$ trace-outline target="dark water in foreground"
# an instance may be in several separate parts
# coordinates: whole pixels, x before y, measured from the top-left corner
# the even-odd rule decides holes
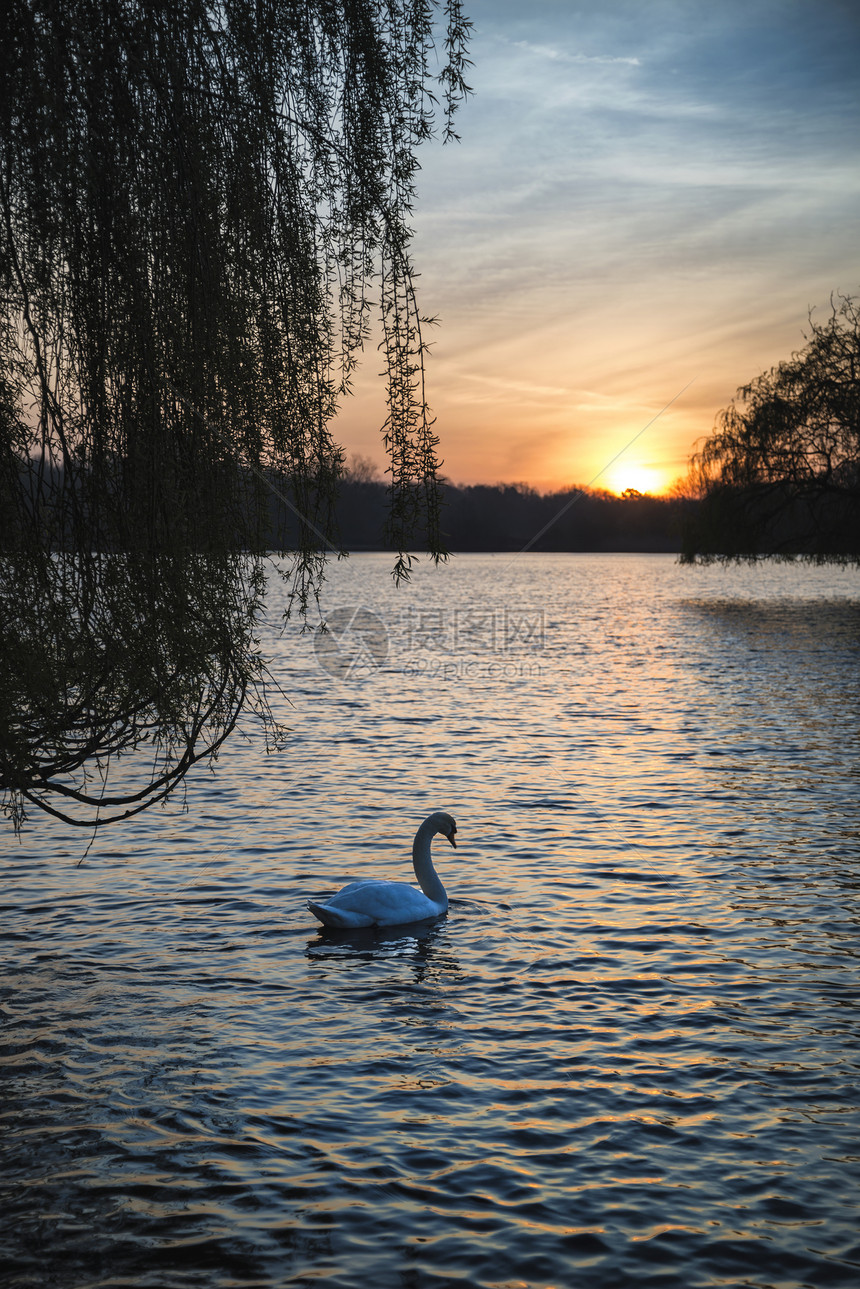
[[[860,580],[856,574],[804,569],[681,570],[666,556],[463,557],[404,592],[390,589],[384,557],[361,557],[333,570],[328,603],[378,615],[343,616],[332,654],[292,634],[280,648],[279,677],[296,705],[281,712],[296,734],[285,754],[267,759],[255,741],[235,743],[189,790],[189,814],[161,813],[98,839],[82,867],[74,867],[88,840],[37,820],[21,846],[7,842],[0,934],[3,948],[0,1138],[0,1281],[3,1285],[140,1286],[513,1286],[852,1286],[860,1282],[857,983],[860,864]],[[353,876],[407,877],[410,839],[421,817],[439,807],[458,817],[460,850],[433,848],[453,902],[447,918],[432,926],[350,934],[324,933],[303,905]]]

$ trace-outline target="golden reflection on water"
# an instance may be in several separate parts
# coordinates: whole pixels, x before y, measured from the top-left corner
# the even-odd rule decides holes
[[[215,775],[190,786],[189,816],[162,813],[95,845],[82,869],[72,842],[50,831],[25,838],[8,879],[3,921],[16,965],[4,992],[11,1092],[3,1111],[7,1209],[21,1276],[43,1275],[29,1250],[44,1250],[48,1275],[63,1289],[95,1248],[101,1264],[86,1280],[98,1289],[149,1275],[155,1250],[166,1282],[224,1289],[238,1282],[415,1285],[627,1286],[725,1283],[854,1285],[857,1215],[849,1201],[857,1165],[850,1153],[860,820],[857,797],[860,597],[845,580],[821,570],[680,570],[669,559],[532,557],[514,563],[460,558],[444,576],[421,569],[404,604],[438,616],[435,642],[408,628],[383,562],[369,556],[332,569],[331,602],[367,604],[389,631],[387,663],[348,682],[322,674],[311,642],[289,636],[277,647],[276,676],[293,698],[291,747],[268,761],[251,742],[225,749]],[[410,879],[410,841],[418,820],[437,807],[456,815],[462,849],[438,857],[452,903],[447,917],[431,927],[332,935],[314,924],[304,902],[361,875]],[[467,635],[445,617],[462,603],[498,626],[522,607],[542,637],[488,657],[474,616]]]

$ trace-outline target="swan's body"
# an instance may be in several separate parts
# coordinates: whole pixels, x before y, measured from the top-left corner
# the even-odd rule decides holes
[[[428,817],[417,830],[413,845],[413,866],[420,890],[406,883],[377,879],[366,880],[349,883],[324,903],[309,901],[307,906],[321,922],[328,926],[342,929],[403,924],[440,916],[448,909],[448,896],[434,869],[431,858],[431,840],[436,833],[442,833],[456,849],[456,822],[449,814],[437,812]]]

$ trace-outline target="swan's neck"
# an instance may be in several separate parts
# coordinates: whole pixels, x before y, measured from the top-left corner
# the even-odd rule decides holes
[[[425,821],[418,830],[413,845],[413,865],[416,877],[421,888],[427,897],[434,902],[447,904],[447,894],[433,866],[431,855],[431,842],[436,830],[429,821]]]

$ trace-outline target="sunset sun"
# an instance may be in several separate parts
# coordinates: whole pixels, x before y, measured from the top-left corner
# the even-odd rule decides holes
[[[604,487],[619,496],[629,489],[642,493],[659,494],[666,488],[668,480],[662,471],[654,467],[633,462],[628,464],[622,461],[613,466],[599,482]]]

